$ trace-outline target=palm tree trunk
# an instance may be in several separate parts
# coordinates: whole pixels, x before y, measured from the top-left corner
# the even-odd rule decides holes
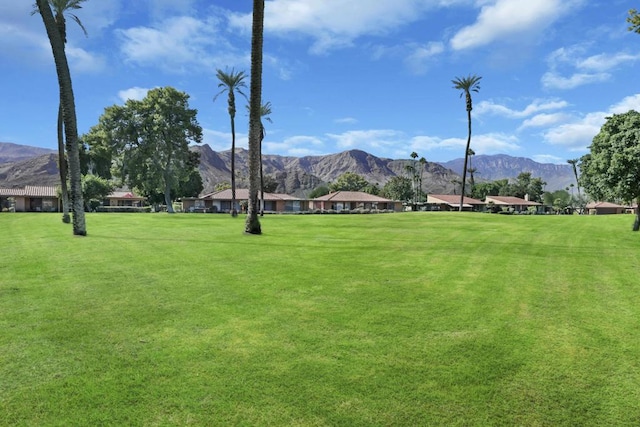
[[[238,217],[238,212],[236,206],[236,193],[235,170],[235,123],[234,118],[235,117],[231,116],[231,128],[232,136],[231,159],[231,190],[232,194],[231,209],[231,213],[232,217]]]
[[[245,227],[245,232],[251,234],[261,234],[261,227],[258,215],[258,190],[260,186],[261,148],[262,125],[261,116],[262,69],[264,10],[264,0],[253,0],[253,9],[251,64],[250,103],[249,138],[249,189],[248,212]]]
[[[47,0],[36,0],[38,8],[50,41],[57,72],[60,91],[60,97],[62,101],[66,147],[69,164],[69,172],[71,188],[71,197],[73,217],[73,234],[83,236],[87,235],[81,183],[81,176],[77,129],[77,121],[72,83],[64,46],[64,42],[60,35]]]
[[[636,209],[636,216],[635,221],[633,227],[633,231],[639,231],[640,229],[640,197],[638,197],[636,201],[637,204]]]
[[[260,149],[260,155],[259,153],[260,159],[260,216],[264,216],[264,187],[263,170],[262,147],[262,143],[263,139],[262,136],[264,133],[261,128]]]
[[[463,204],[465,193],[465,185],[466,181],[467,167],[471,137],[471,129],[472,131],[471,122],[471,109],[467,107],[468,123],[468,136],[466,146],[464,162],[462,179],[460,200],[459,209],[460,212],[463,211]]]
[[[58,153],[59,172],[61,184],[62,209],[63,213],[62,219],[63,223],[70,223],[71,221],[69,210],[69,199],[67,183],[67,163],[65,153],[63,117],[62,101],[60,101],[59,106],[57,122]]]

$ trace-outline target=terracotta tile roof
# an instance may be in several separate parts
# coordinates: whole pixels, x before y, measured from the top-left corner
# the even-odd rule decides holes
[[[388,203],[393,202],[392,200],[369,194],[364,192],[350,191],[338,191],[313,199],[315,201],[325,201],[348,202],[377,202]]]
[[[427,203],[443,203],[447,204],[451,206],[459,206],[460,200],[460,195],[427,195]],[[485,203],[480,200],[468,197],[464,197],[463,202],[463,206],[467,207],[471,207],[473,205],[484,205]]]
[[[586,205],[587,210],[588,209],[607,208],[624,208],[624,206],[609,202],[592,202]]]
[[[210,193],[200,197],[200,199],[223,200],[232,200],[232,194],[231,189],[226,189],[221,191]],[[270,193],[264,192],[264,199],[268,201],[287,200],[301,200],[301,199],[287,194],[277,193]],[[236,200],[248,200],[249,196],[249,189],[236,189]],[[258,193],[258,197],[260,197],[260,193]]]
[[[139,196],[130,191],[114,191],[105,198],[110,199],[130,199],[141,200],[145,200],[145,197]]]
[[[541,204],[536,202],[530,201],[516,197],[508,196],[487,196],[485,199],[486,203],[489,203],[491,201],[498,205],[508,205],[529,206],[540,206]]]
[[[24,194],[24,189],[6,188],[0,188],[0,196],[10,197],[19,196],[23,196]]]

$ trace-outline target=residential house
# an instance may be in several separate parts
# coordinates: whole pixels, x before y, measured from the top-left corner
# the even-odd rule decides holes
[[[588,204],[587,203],[586,208],[589,214],[593,215],[614,214],[620,214],[625,213],[626,207],[614,203],[608,202],[592,202]]]
[[[104,206],[118,207],[141,207],[145,203],[146,199],[145,197],[139,196],[131,191],[115,191],[106,197],[104,202]]]
[[[0,211],[31,212],[56,212],[60,211],[59,200],[56,187],[46,186],[26,186],[23,188],[12,189],[4,188],[0,188]]]
[[[486,196],[485,202],[488,206],[492,205],[499,208],[508,210],[512,212],[524,212],[528,211],[530,207],[534,207],[538,210],[542,209],[542,205],[543,204],[516,197],[510,196]]]
[[[182,198],[183,208],[185,212],[231,212],[232,194],[231,189],[227,189],[207,194],[197,198]],[[277,193],[264,193],[264,212],[298,212],[307,210],[307,206],[304,200],[287,194]],[[249,189],[237,189],[235,197],[237,205],[247,204],[249,197]],[[258,196],[260,199],[260,192]]]
[[[460,204],[460,195],[427,195],[427,203],[429,210],[444,211],[458,211]],[[468,211],[477,211],[483,208],[485,204],[483,201],[468,197],[463,197],[463,210]]]
[[[369,210],[383,210],[402,211],[402,202],[392,200],[363,192],[353,191],[337,191],[314,199],[310,201],[310,210],[333,210],[337,211],[358,209]]]

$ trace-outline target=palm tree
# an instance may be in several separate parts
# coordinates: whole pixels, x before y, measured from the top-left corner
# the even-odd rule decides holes
[[[570,159],[566,162],[572,166],[573,171],[576,182],[576,188],[577,188],[579,204],[582,204],[582,201],[580,188],[578,175],[577,170],[577,165],[579,161],[579,159]]]
[[[63,213],[62,221],[65,223],[70,223],[68,190],[67,185],[67,161],[65,155],[63,120],[62,100],[60,99],[58,112],[57,123],[58,154],[59,172],[61,184],[61,193]],[[51,7],[53,8],[54,18],[56,25],[65,45],[67,41],[66,34],[66,21],[65,14],[68,14],[80,27],[85,35],[88,35],[86,29],[78,17],[74,14],[69,12],[71,10],[82,9],[81,5],[85,0],[48,0]],[[32,15],[39,13],[38,6],[34,4],[34,9]]]
[[[259,148],[260,152],[259,157],[260,155],[260,216],[264,216],[264,183],[263,170],[262,147],[262,143],[266,135],[266,129],[261,121],[260,147]],[[260,110],[260,115],[261,119],[263,118],[269,122],[272,123],[270,116],[272,112],[270,102],[265,102],[267,103],[261,105]]]
[[[423,175],[427,162],[425,158],[421,157],[419,161],[420,165],[419,187],[419,201],[423,202],[423,189],[422,191],[423,183]]]
[[[86,235],[86,225],[84,211],[84,204],[82,195],[80,161],[77,128],[77,121],[72,83],[65,48],[65,43],[47,0],[36,0],[38,9],[43,21],[51,46],[57,71],[62,107],[67,156],[68,156],[73,218],[73,235]]]
[[[472,101],[471,92],[479,92],[480,88],[479,81],[483,78],[475,75],[470,75],[467,77],[462,78],[456,77],[452,82],[454,85],[454,89],[462,90],[461,97],[464,93],[466,101],[466,107],[468,122],[468,134],[466,146],[461,189],[459,211],[463,211],[463,204],[465,192],[465,187],[467,168],[471,138],[471,121]]]
[[[224,72],[218,68],[216,75],[220,82],[217,87],[222,88],[220,92],[214,96],[213,102],[222,94],[228,92],[228,112],[230,117],[232,138],[231,153],[231,181],[232,199],[231,214],[234,218],[238,215],[235,196],[236,195],[235,174],[235,123],[236,107],[235,96],[236,92],[247,98],[242,89],[247,87],[244,81],[246,75],[244,71],[235,72],[233,69],[229,72]]]
[[[261,142],[263,138],[264,130],[261,119],[262,108],[262,69],[263,47],[264,7],[264,0],[253,0],[252,38],[251,45],[251,74],[249,111],[249,188],[248,213],[245,225],[245,232],[251,234],[261,234],[261,227],[258,215],[258,189],[260,185],[261,151]]]

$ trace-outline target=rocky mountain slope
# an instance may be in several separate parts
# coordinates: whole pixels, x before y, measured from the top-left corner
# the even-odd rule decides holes
[[[405,176],[405,166],[413,162],[408,159],[396,159],[380,158],[360,150],[351,150],[331,155],[295,157],[264,154],[264,174],[272,177],[279,183],[276,191],[303,197],[319,185],[331,183],[346,171],[360,174],[368,181],[382,187],[392,176]],[[26,185],[58,185],[57,154],[50,150],[42,156],[32,147],[0,143],[0,153],[11,153],[5,157],[23,159],[18,161],[0,159],[0,187],[18,187]],[[546,190],[564,188],[574,181],[570,165],[540,164],[529,159],[498,155],[494,156],[473,156],[473,167],[477,168],[476,180],[491,180],[516,177],[520,172],[532,172],[533,176],[542,177],[547,183]],[[193,147],[200,155],[201,161],[199,169],[203,180],[205,193],[213,191],[218,183],[230,182],[230,151],[216,152],[207,145]],[[459,180],[462,170],[463,158],[440,164],[427,161],[423,174],[423,190],[428,193],[454,194],[454,181]],[[248,187],[248,150],[236,149],[237,187]]]
[[[0,164],[11,162],[17,162],[30,159],[38,156],[56,153],[58,151],[53,150],[5,142],[0,142]]]
[[[547,184],[545,188],[550,191],[567,188],[570,184],[575,184],[575,178],[573,172],[572,166],[568,164],[561,164],[539,163],[528,158],[520,157],[514,157],[506,155],[478,155],[472,156],[471,163],[472,167],[478,169],[475,173],[475,177],[477,181],[491,181],[508,178],[514,178],[523,172],[530,172],[533,177],[541,177]],[[461,175],[463,171],[464,159],[461,158],[442,163],[441,165]]]

